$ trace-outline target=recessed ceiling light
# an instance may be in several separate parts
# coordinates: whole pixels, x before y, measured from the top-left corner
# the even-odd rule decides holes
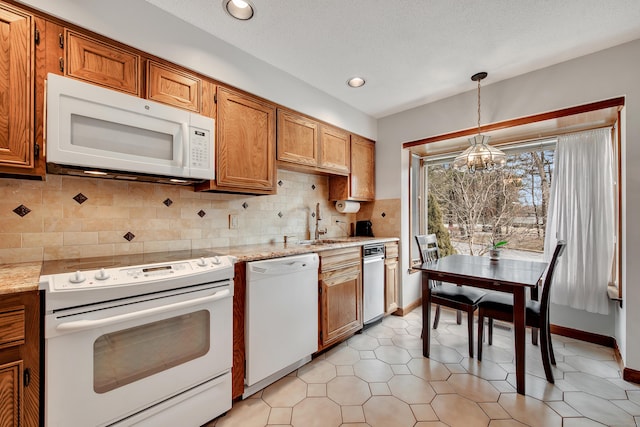
[[[355,88],[357,88],[362,86],[365,84],[365,80],[363,78],[359,77],[353,77],[347,81],[348,86]]]
[[[240,20],[248,20],[252,18],[254,14],[254,8],[252,4],[245,0],[223,0],[224,9],[233,17]]]

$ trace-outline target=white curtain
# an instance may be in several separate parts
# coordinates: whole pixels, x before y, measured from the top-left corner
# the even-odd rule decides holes
[[[602,314],[608,314],[609,304],[606,290],[611,275],[615,241],[613,154],[610,127],[566,135],[559,137],[555,153],[554,171],[551,184],[544,251],[546,261],[550,260],[557,240],[567,240],[566,251],[557,264],[550,298],[553,303]]]

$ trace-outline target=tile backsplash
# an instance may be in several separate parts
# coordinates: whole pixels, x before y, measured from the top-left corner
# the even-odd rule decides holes
[[[357,214],[342,214],[336,211],[333,202],[328,201],[328,177],[278,170],[277,195],[255,196],[195,192],[189,187],[53,175],[48,175],[46,182],[0,178],[0,263],[10,263],[58,259],[68,259],[123,254],[195,249],[257,243],[282,242],[285,235],[306,239],[315,232],[315,206],[319,201],[322,214],[320,226],[329,230],[324,237],[341,237],[349,235]],[[230,215],[236,215],[238,227],[230,229]]]

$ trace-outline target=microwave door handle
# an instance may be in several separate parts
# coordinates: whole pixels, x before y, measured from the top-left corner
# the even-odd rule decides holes
[[[57,325],[55,329],[59,332],[65,333],[76,332],[108,326],[114,324],[137,319],[193,306],[211,302],[227,297],[231,295],[230,289],[226,289],[217,292],[212,295],[191,300],[184,301],[129,313],[108,317],[103,319],[89,320],[81,320],[68,322]]]
[[[189,128],[187,123],[183,122],[181,125],[181,132],[182,136],[179,149],[178,150],[178,157],[177,159],[179,168],[184,168],[184,159],[186,156],[186,152],[188,145],[187,143],[189,135]]]

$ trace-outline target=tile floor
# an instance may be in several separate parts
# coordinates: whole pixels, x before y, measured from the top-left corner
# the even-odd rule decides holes
[[[431,359],[422,358],[421,313],[419,309],[403,317],[391,316],[316,358],[308,364],[247,399],[237,402],[227,414],[209,423],[206,427],[243,427],[281,425],[300,427],[392,427],[481,426],[500,427],[531,426],[550,427],[635,426],[640,425],[640,386],[623,381],[612,349],[554,335],[553,342],[557,364],[554,369],[555,385],[546,382],[538,348],[531,345],[531,337],[527,336],[526,397],[515,393],[515,372],[511,331],[494,328],[494,344],[490,347],[485,344],[482,363],[467,357],[466,321],[457,326],[453,312],[444,309],[439,327],[432,336]]]

